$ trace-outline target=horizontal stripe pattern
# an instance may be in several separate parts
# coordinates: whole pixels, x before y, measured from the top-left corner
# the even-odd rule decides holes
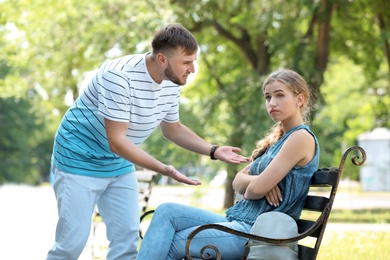
[[[179,121],[179,110],[180,86],[168,81],[163,81],[160,85],[153,81],[146,68],[145,54],[129,55],[104,63],[92,78],[84,91],[66,113],[63,118],[55,137],[53,156],[53,161],[57,168],[64,172],[95,177],[109,177],[116,176],[130,172],[134,170],[134,165],[110,151],[105,129],[104,118],[114,121],[128,123],[127,138],[136,145],[142,144],[146,139],[158,126],[162,120],[173,123]]]

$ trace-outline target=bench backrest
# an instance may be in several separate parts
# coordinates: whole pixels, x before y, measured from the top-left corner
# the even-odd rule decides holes
[[[315,242],[313,246],[303,245],[301,239],[299,240],[299,259],[306,260],[316,259],[318,254],[327,223],[330,215],[337,191],[346,160],[350,152],[354,151],[359,151],[361,158],[357,155],[353,156],[351,160],[354,165],[360,166],[366,161],[366,152],[361,146],[352,146],[345,151],[342,157],[338,168],[334,167],[330,168],[321,168],[316,171],[311,180],[311,187],[305,203],[301,217],[298,221],[298,227],[299,237],[305,238],[310,237],[314,238]],[[304,213],[308,211],[320,212],[320,215],[314,220],[305,219]],[[327,187],[329,191],[328,191],[327,195],[322,194],[321,190],[318,190],[318,187],[322,188]],[[315,194],[319,192],[319,196]]]
[[[147,170],[138,170],[136,171],[138,182],[138,186],[139,202],[140,210],[141,214],[145,212],[146,212],[151,194],[153,185],[157,174],[156,172]]]
[[[307,197],[301,217],[298,221],[298,233],[303,234],[306,232],[311,232],[309,236],[315,239],[314,245],[304,244],[306,245],[299,244],[299,259],[305,260],[308,259],[316,259],[321,243],[329,216],[334,202],[341,172],[338,168],[321,168],[316,171],[312,178],[310,191]],[[305,211],[312,211],[321,213],[317,220],[305,219]],[[326,193],[318,189],[318,187],[327,188],[328,192]],[[315,195],[318,191],[321,195]]]

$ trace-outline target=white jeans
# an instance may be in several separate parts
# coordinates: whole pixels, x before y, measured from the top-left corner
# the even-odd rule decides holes
[[[107,260],[120,259],[135,259],[137,254],[139,222],[138,189],[138,185],[136,175],[132,173],[110,178],[97,178],[65,173],[53,167],[54,179],[54,189],[57,201],[58,213],[59,219],[57,225],[55,239],[55,243],[52,248],[48,253],[47,260],[57,260],[62,259],[70,260],[77,259],[84,248],[90,234],[91,222],[91,218],[95,205],[98,205],[99,212],[107,228],[107,237],[110,242],[107,256]]]

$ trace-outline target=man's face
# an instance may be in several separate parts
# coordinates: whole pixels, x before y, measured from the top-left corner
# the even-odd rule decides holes
[[[164,71],[166,78],[176,84],[181,85],[185,85],[190,74],[195,72],[195,68],[194,63],[197,58],[197,53],[190,55],[184,53],[181,48],[179,48],[173,52],[173,56],[169,57],[167,62],[168,64]]]

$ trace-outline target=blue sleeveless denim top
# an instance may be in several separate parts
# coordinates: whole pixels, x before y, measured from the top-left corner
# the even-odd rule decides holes
[[[278,207],[271,206],[264,197],[258,200],[250,200],[244,199],[237,203],[226,211],[227,218],[231,221],[241,221],[253,225],[260,214],[271,211],[279,211],[287,214],[296,220],[298,220],[304,205],[310,186],[311,178],[318,168],[320,150],[318,141],[314,134],[307,125],[299,125],[286,133],[261,156],[257,158],[252,164],[250,168],[250,175],[260,175],[267,166],[277,154],[285,142],[292,133],[300,129],[304,129],[310,133],[313,137],[315,139],[316,149],[315,155],[309,163],[302,167],[298,166],[294,166],[291,170],[282,180],[278,185],[281,191],[283,200]]]

